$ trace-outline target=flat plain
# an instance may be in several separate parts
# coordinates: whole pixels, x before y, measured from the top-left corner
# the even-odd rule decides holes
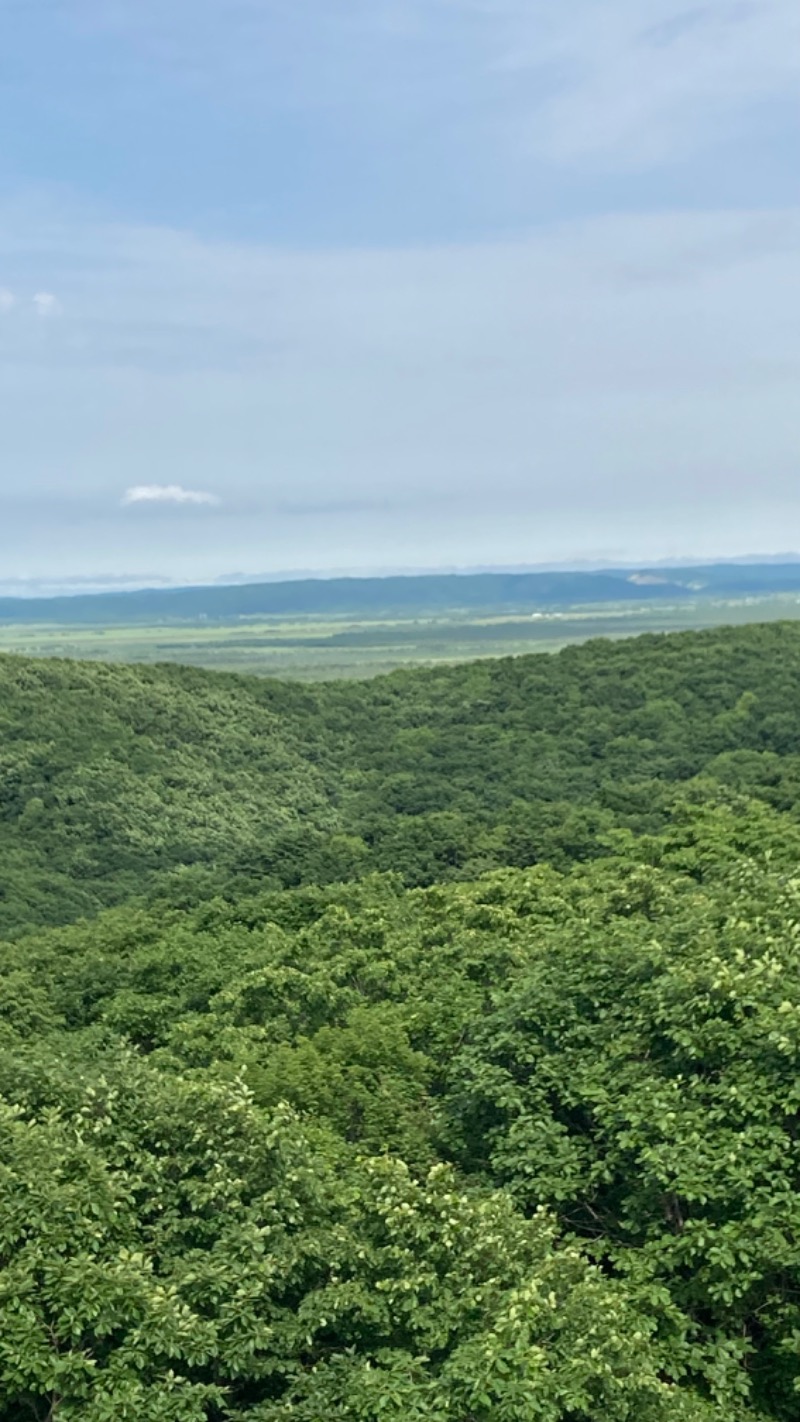
[[[800,594],[792,594],[635,603],[598,603],[502,614],[495,608],[415,611],[413,616],[245,616],[224,620],[175,620],[129,625],[72,625],[61,623],[0,623],[0,652],[148,664],[170,662],[307,681],[371,676],[412,665],[429,665],[551,651],[596,637],[621,638],[648,632],[667,632],[800,618]]]

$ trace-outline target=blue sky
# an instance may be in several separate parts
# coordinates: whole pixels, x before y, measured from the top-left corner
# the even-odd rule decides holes
[[[192,0],[0,0],[0,584],[8,587],[223,577],[301,569],[367,569],[772,553],[800,547],[800,206],[797,199],[800,9],[795,0],[614,0]]]

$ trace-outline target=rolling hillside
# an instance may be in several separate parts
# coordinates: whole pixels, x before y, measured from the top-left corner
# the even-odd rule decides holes
[[[577,646],[556,656],[509,659],[312,687],[170,667],[142,668],[6,657],[0,660],[0,1422],[595,1422],[795,1422],[800,1391],[800,716],[800,623]]]
[[[410,671],[367,682],[304,687],[173,667],[139,668],[6,657],[0,659],[2,892],[0,922],[7,933],[31,923],[65,922],[129,898],[164,893],[187,899],[362,876],[374,870],[395,870],[411,885],[472,876],[489,869],[547,859],[558,864],[603,853],[610,829],[657,830],[666,820],[672,788],[701,774],[787,809],[799,799],[800,751],[795,692],[800,679],[800,625],[781,624],[709,633],[644,638],[628,643],[593,642],[551,658],[525,657],[431,671]]]

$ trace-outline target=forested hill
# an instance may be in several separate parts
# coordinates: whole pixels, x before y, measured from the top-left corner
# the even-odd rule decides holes
[[[785,1422],[800,1414],[800,623],[584,645],[561,653],[308,687],[167,667],[143,668],[0,659],[2,931],[0,935],[0,1422]]]
[[[676,787],[699,776],[793,812],[800,798],[800,624],[648,637],[622,643],[594,642],[547,659],[538,656],[399,673],[370,682],[303,687],[172,667],[142,668],[0,658],[2,932],[17,933],[30,925],[65,922],[128,899],[165,895],[177,903],[193,903],[213,893],[236,897],[268,888],[360,878],[374,870],[393,870],[410,886],[473,877],[493,868],[549,862],[559,867],[609,852],[611,830],[655,832],[668,822]]]

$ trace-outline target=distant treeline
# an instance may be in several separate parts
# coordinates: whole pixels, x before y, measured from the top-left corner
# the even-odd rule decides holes
[[[0,598],[0,622],[16,624],[53,623],[68,625],[137,625],[163,621],[232,620],[243,617],[294,615],[350,615],[365,618],[390,614],[485,609],[504,611],[610,603],[692,599],[705,596],[740,597],[800,592],[800,562],[783,564],[738,564],[632,571],[451,574],[368,578],[325,578],[241,585],[158,589],[40,598]]]

